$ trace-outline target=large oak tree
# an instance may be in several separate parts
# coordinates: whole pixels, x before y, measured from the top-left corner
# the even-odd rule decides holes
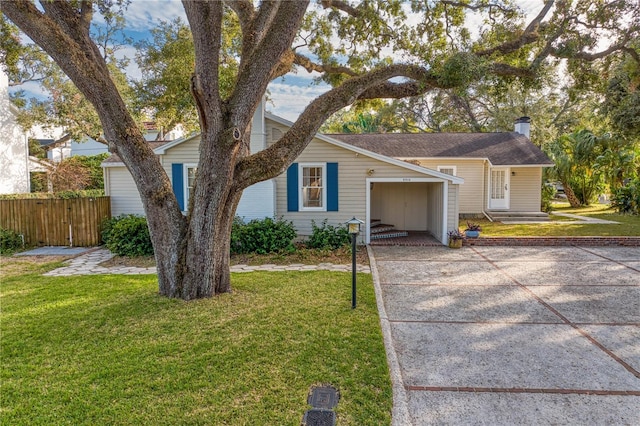
[[[201,136],[200,155],[194,191],[186,216],[182,214],[166,173],[144,139],[120,93],[100,49],[90,35],[91,22],[97,10],[103,13],[117,1],[42,1],[38,6],[31,1],[2,0],[2,12],[49,55],[95,108],[111,152],[118,154],[133,176],[145,208],[156,257],[160,294],[191,300],[230,290],[229,240],[231,225],[242,191],[250,185],[280,175],[305,148],[324,121],[334,113],[358,100],[418,96],[436,89],[462,86],[489,76],[534,79],[548,61],[567,60],[569,71],[587,73],[589,64],[625,49],[638,32],[639,15],[637,1],[545,1],[538,14],[526,23],[522,12],[510,0],[414,1],[370,0],[366,1],[322,0],[317,4],[301,1],[183,1],[194,44],[195,60],[191,88],[199,116]],[[334,87],[312,101],[281,139],[262,152],[249,152],[250,121],[270,82],[297,67],[315,72]],[[226,7],[235,14],[240,27],[238,64],[232,88],[222,95],[220,82]],[[607,45],[599,46],[600,34],[608,37]],[[468,18],[476,19],[470,26],[464,26]],[[471,26],[481,29],[473,35]]]

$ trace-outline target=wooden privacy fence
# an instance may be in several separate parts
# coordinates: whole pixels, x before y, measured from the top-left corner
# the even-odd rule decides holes
[[[23,235],[27,245],[36,246],[96,246],[101,244],[101,225],[104,219],[110,217],[110,197],[94,197],[92,198],[57,199],[22,199],[0,200],[0,228],[9,229]]]

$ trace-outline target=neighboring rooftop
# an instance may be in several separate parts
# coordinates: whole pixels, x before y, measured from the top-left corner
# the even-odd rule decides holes
[[[409,133],[355,134],[326,134],[330,137],[357,147],[390,157],[401,159],[422,158],[487,158],[493,166],[501,165],[517,166],[526,165],[539,165],[552,166],[553,162],[535,145],[526,137],[516,132],[502,132],[498,133]]]
[[[118,155],[114,154],[112,154],[106,159],[101,163],[118,163],[122,162],[122,161]],[[157,148],[170,142],[172,141],[149,141],[148,143],[152,150],[156,149]]]

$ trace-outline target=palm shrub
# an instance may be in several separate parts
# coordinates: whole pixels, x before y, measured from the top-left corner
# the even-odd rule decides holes
[[[119,255],[132,257],[153,255],[153,250],[146,218],[138,215],[128,214],[130,215],[121,215],[117,217],[108,219],[103,222],[101,235],[104,243],[110,251]]]
[[[572,207],[587,205],[594,201],[603,187],[602,170],[594,166],[596,160],[603,151],[606,137],[598,137],[591,131],[584,129],[572,133],[562,135],[546,146],[546,151],[555,164],[551,171],[552,177],[562,183],[568,200]]]
[[[320,226],[315,225],[317,224],[312,219],[312,234],[306,243],[307,246],[311,248],[324,249],[336,249],[348,244],[350,240],[348,232],[345,227],[335,227],[328,224],[328,220],[324,219]]]

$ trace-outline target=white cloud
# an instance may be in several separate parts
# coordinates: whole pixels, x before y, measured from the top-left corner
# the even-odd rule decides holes
[[[311,101],[330,89],[329,85],[295,86],[288,83],[285,76],[285,81],[273,82],[268,87],[272,104],[267,106],[267,109],[271,111],[275,114],[291,121],[295,121],[301,113]]]
[[[14,93],[21,90],[24,90],[26,99],[35,98],[40,100],[44,99],[48,97],[48,92],[45,91],[40,83],[33,81],[29,81],[18,86],[14,86],[9,88],[9,93]]]
[[[131,30],[140,31],[148,31],[149,28],[154,26],[160,21],[168,21],[178,17],[182,18],[186,23],[186,15],[181,1],[177,0],[133,0],[129,6],[126,12],[127,27]]]
[[[133,46],[127,45],[119,49],[116,53],[116,57],[119,59],[128,58],[129,62],[125,70],[126,75],[130,78],[138,80],[143,76],[135,60],[136,50]]]

